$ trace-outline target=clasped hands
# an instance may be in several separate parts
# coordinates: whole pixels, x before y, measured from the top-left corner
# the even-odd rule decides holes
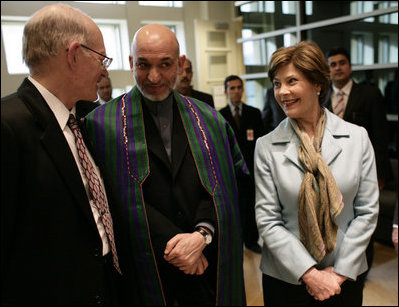
[[[313,296],[317,300],[322,301],[330,298],[330,297],[341,293],[341,286],[348,277],[335,273],[332,266],[329,266],[322,270],[318,270],[313,267],[306,272],[302,277],[302,279],[306,285],[306,288],[309,294]]]
[[[208,266],[208,262],[206,258],[202,252],[206,245],[203,237],[200,233],[196,231],[192,233],[184,233],[178,234],[168,241],[164,253],[164,259],[168,262],[181,270],[186,274],[195,275],[193,274],[199,275],[203,274]]]

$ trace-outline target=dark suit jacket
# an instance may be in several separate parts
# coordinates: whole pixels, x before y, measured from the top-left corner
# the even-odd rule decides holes
[[[209,263],[209,267],[204,275],[194,277],[186,274],[166,262],[163,258],[163,253],[167,242],[178,233],[192,233],[196,224],[201,221],[206,221],[216,226],[216,214],[212,199],[200,182],[196,166],[189,147],[187,138],[177,107],[174,101],[172,140],[172,162],[169,161],[162,139],[147,107],[143,104],[146,141],[148,142],[150,173],[143,185],[143,190],[152,242],[162,283],[168,300],[168,295],[176,289],[181,292],[197,291],[201,292],[200,288],[192,289],[204,285],[212,285],[211,288],[216,289],[215,280],[216,282],[217,235],[213,235],[214,241],[204,251]],[[193,297],[192,302],[199,301],[200,297]],[[213,303],[215,298],[210,298]],[[197,286],[192,285],[198,282]]]
[[[386,109],[381,91],[375,86],[367,84],[358,84],[354,81],[353,84],[344,114],[343,119],[347,121],[358,125],[364,127],[367,131],[375,152],[378,176],[378,178],[387,181],[392,180],[392,173],[389,158],[388,150]],[[326,99],[325,106],[332,112],[331,97],[332,89],[331,87]]]
[[[275,129],[282,120],[286,118],[286,114],[285,113],[276,100],[274,96],[274,92],[273,87],[272,87],[267,90],[267,92],[265,98],[264,107],[262,111],[262,117],[265,129],[265,134],[269,133],[270,132]]]
[[[108,279],[102,255],[102,244],[79,172],[72,153],[55,117],[43,98],[31,82],[26,78],[16,93],[1,100],[1,172],[2,176],[1,191],[1,297],[2,305],[81,305],[110,304],[103,299],[107,296],[107,285]],[[102,168],[102,171],[114,225],[115,237],[122,271],[126,270],[121,236],[123,224],[120,219],[116,200]],[[92,150],[91,152],[97,164],[101,167]],[[85,143],[90,151],[90,142]]]
[[[85,116],[99,106],[100,106],[100,103],[98,101],[92,102],[94,101],[79,100],[76,104],[76,118],[80,119],[81,122]]]
[[[254,107],[242,103],[242,110],[240,124],[240,128],[238,128],[234,120],[233,115],[230,109],[229,105],[221,109],[220,112],[230,124],[232,126],[240,148],[243,155],[246,163],[251,173],[252,177],[254,172],[254,154],[256,142],[257,139],[265,134],[265,130],[263,124],[260,110]],[[251,130],[253,134],[253,137],[251,137]]]
[[[195,98],[208,104],[213,107],[214,107],[214,103],[213,96],[209,94],[199,91],[192,89],[190,97]]]

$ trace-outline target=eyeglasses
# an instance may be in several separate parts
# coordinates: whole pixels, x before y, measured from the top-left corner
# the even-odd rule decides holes
[[[100,53],[82,44],[80,44],[83,48],[87,49],[105,58],[102,61],[102,65],[104,70],[108,69],[113,60],[112,58],[108,57],[107,56]]]

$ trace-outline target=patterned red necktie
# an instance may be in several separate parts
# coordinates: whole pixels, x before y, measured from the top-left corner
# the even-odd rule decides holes
[[[68,121],[68,125],[71,129],[74,134],[80,162],[84,170],[84,173],[89,184],[90,192],[98,211],[106,232],[111,249],[113,258],[113,263],[116,270],[122,275],[119,265],[114,238],[112,217],[111,216],[108,205],[103,188],[97,175],[94,170],[93,165],[89,159],[86,147],[83,140],[78,124],[74,116],[71,114]]]
[[[333,110],[335,114],[342,118],[343,118],[344,110],[345,110],[344,99],[344,93],[341,91],[340,90],[337,94],[337,103]]]

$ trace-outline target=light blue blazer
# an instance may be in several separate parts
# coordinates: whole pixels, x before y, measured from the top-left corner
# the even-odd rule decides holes
[[[329,167],[343,196],[344,207],[336,221],[338,225],[337,241],[336,248],[318,264],[300,241],[298,222],[298,199],[300,187],[304,173],[304,169],[298,157],[299,140],[287,118],[273,131],[257,140],[255,152],[256,209],[256,219],[260,237],[263,241],[263,248],[260,268],[263,273],[291,284],[301,284],[300,278],[308,269],[315,265],[320,269],[330,266],[334,266],[334,271],[356,281],[357,276],[367,270],[365,251],[376,225],[379,208],[379,193],[374,152],[366,130],[362,127],[347,122],[325,109],[326,114],[326,125],[322,143],[322,156]]]

